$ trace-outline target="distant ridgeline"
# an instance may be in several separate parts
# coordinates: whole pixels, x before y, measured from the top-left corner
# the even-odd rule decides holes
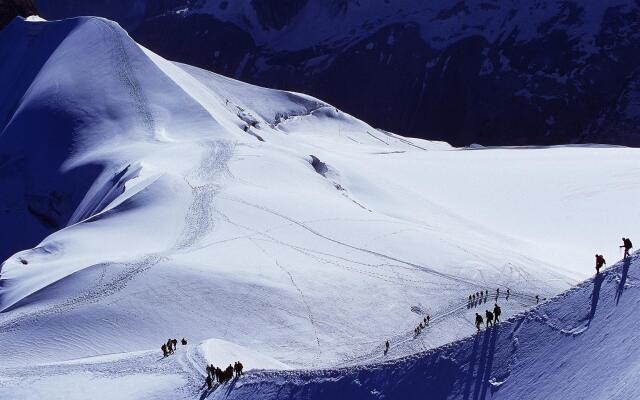
[[[457,146],[479,143],[485,145],[543,145],[577,143],[602,143],[638,146],[640,142],[640,5],[632,0],[607,2],[497,1],[429,2],[428,8],[423,1],[288,0],[284,1],[256,0],[150,0],[134,2],[50,0],[36,0],[45,19],[81,15],[99,15],[118,21],[131,33],[135,40],[165,57],[256,84],[307,93],[322,98],[377,127],[405,135],[445,141]]]
[[[32,0],[2,0],[0,3],[0,29],[4,28],[14,17],[19,16],[26,17],[32,15],[37,15],[38,13],[34,4]]]

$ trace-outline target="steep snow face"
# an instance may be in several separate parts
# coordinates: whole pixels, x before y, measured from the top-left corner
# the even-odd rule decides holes
[[[183,137],[224,131],[220,122],[174,84],[115,23],[95,18],[46,23],[17,21],[8,27],[0,39],[0,51],[4,61],[0,67],[0,87],[5,95],[0,110],[1,116],[0,157],[2,168],[2,203],[6,210],[3,217],[7,226],[20,227],[3,243],[0,253],[3,259],[18,250],[34,246],[46,235],[102,211],[117,195],[122,194],[125,181],[139,174],[144,157],[156,145],[172,139],[165,132],[184,130]],[[190,110],[179,115],[169,111],[180,106]],[[211,130],[189,129],[195,125],[204,126]],[[145,174],[154,175],[153,168],[145,168]],[[147,143],[150,147],[141,149],[137,143]]]
[[[380,345],[388,338],[395,344],[394,356],[410,355],[472,334],[474,313],[491,307],[491,295],[468,303],[470,293],[511,289],[512,297],[504,310],[504,318],[533,306],[535,294],[547,298],[592,272],[593,252],[615,260],[619,236],[638,237],[638,149],[611,147],[499,148],[455,149],[445,143],[411,139],[378,130],[320,100],[305,95],[260,88],[162,58],[135,43],[117,24],[96,17],[49,22],[16,20],[0,34],[0,91],[7,94],[0,105],[0,226],[16,235],[0,242],[4,262],[0,271],[0,359],[8,374],[0,373],[0,387],[12,387],[23,369],[47,363],[47,374],[73,374],[87,391],[93,379],[116,384],[119,367],[147,375],[137,397],[153,396],[157,375],[164,376],[190,396],[199,386],[204,361],[248,360],[248,368],[289,368],[364,364],[380,359]],[[192,343],[177,357],[158,361],[159,346],[169,337],[184,337]],[[415,341],[412,330],[429,313],[432,325]],[[86,358],[122,352],[112,360]],[[86,375],[86,364],[98,365]]]
[[[471,337],[444,347],[402,359],[347,369],[273,373],[256,373],[239,380],[231,392],[216,390],[210,398],[218,399],[273,398],[302,398],[325,399],[343,398],[364,399],[420,399],[426,397],[436,399],[565,399],[569,398],[600,399],[634,399],[640,397],[640,389],[636,383],[640,367],[637,360],[640,349],[637,332],[640,327],[640,257],[636,256],[589,280],[533,310],[481,331]],[[395,350],[392,344],[389,355]]]
[[[576,143],[601,143],[640,146],[638,105],[640,74],[637,70],[640,51],[640,6],[634,0],[568,2],[508,0],[425,1],[421,0],[209,0],[135,1],[136,7],[121,7],[131,2],[37,0],[44,16],[99,15],[119,19],[139,42],[166,57],[262,85],[314,94],[381,128],[408,135],[447,141],[455,145],[542,145]]]

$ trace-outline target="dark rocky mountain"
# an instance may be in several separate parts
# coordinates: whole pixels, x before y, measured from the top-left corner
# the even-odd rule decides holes
[[[27,17],[31,15],[37,15],[38,13],[32,0],[0,0],[0,29],[4,28],[14,17],[18,16]]]
[[[119,21],[137,41],[168,58],[198,66],[256,84],[307,93],[323,99],[380,128],[407,135],[447,141],[455,145],[540,145],[593,142],[639,146],[640,142],[640,0],[578,2],[542,0],[423,1],[419,0],[150,0],[127,1],[36,0],[45,19],[85,14],[101,15]]]

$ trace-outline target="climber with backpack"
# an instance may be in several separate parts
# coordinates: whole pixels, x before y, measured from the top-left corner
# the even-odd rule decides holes
[[[501,314],[501,308],[495,302],[494,311],[494,317],[495,323],[497,323],[499,322],[499,318]]]
[[[599,271],[605,264],[606,266],[606,262],[603,256],[601,255],[596,254],[595,256],[596,260],[596,264],[595,267],[597,272],[595,273],[599,275]]]
[[[622,248],[624,248],[624,254],[623,258],[625,259],[630,256],[629,250],[633,247],[632,244],[631,240],[628,238],[624,238],[623,236],[622,241],[623,239],[623,245],[619,247]]]
[[[480,330],[480,326],[483,322],[483,319],[481,315],[477,313],[476,314],[475,323],[478,331]]]
[[[493,325],[493,314],[491,311],[487,310],[486,311],[486,326],[488,327],[491,325]]]
[[[167,357],[168,356],[168,352],[166,344],[163,344],[161,347],[161,349],[163,353],[163,357]]]

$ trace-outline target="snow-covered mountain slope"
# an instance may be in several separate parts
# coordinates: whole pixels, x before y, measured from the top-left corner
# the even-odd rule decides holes
[[[233,399],[256,398],[266,399],[293,398],[332,399],[336,398],[369,399],[632,399],[640,397],[640,388],[637,384],[640,368],[638,357],[640,350],[638,331],[640,327],[640,257],[636,256],[593,278],[530,311],[482,331],[460,342],[402,359],[359,367],[326,371],[259,372],[238,380],[232,391],[217,390],[208,399]]]
[[[467,295],[482,290],[511,289],[512,299],[504,309],[505,318],[532,306],[535,294],[547,298],[592,272],[593,252],[603,253],[610,262],[617,257],[619,236],[638,237],[639,150],[619,147],[491,148],[457,149],[443,143],[406,138],[376,129],[319,100],[305,95],[252,86],[189,66],[170,62],[137,45],[115,22],[89,17],[49,22],[15,20],[0,33],[0,212],[2,266],[0,273],[0,356],[7,375],[0,374],[1,390],[15,390],[13,372],[36,367],[45,387],[62,374],[77,378],[77,393],[120,375],[138,398],[152,396],[158,382],[190,392],[201,377],[191,374],[208,357],[238,357],[250,368],[332,367],[378,361],[380,345],[388,338],[396,344],[394,356],[408,355],[473,334],[473,314],[491,303],[468,305]],[[158,361],[159,347],[167,338],[186,336],[194,345],[170,360]],[[432,326],[415,342],[412,330],[427,313],[433,316]],[[96,364],[95,375],[83,372],[87,364]]]
[[[37,0],[38,7],[45,17],[97,15],[119,20],[138,42],[164,56],[250,82],[313,94],[376,126],[399,133],[441,140],[460,146],[476,143],[487,145],[542,145],[576,143],[605,143],[638,146],[640,142],[640,72],[640,5],[632,0],[583,1],[525,0],[366,0],[163,0],[113,1]]]
[[[367,365],[336,369],[285,371],[285,366],[228,343],[217,341],[179,347],[175,355],[163,360],[153,351],[111,355],[36,366],[0,369],[0,394],[5,398],[37,398],[60,399],[90,398],[155,399],[183,398],[218,399],[333,399],[338,398],[361,399],[532,399],[634,399],[640,397],[640,389],[637,384],[639,344],[637,331],[640,327],[640,257],[635,256],[535,308],[458,342],[398,359],[394,341],[387,356],[380,355],[377,361]],[[224,366],[240,357],[258,369],[210,391],[201,385],[206,373],[201,367],[207,363]],[[503,296],[497,300],[506,308],[514,300]]]

